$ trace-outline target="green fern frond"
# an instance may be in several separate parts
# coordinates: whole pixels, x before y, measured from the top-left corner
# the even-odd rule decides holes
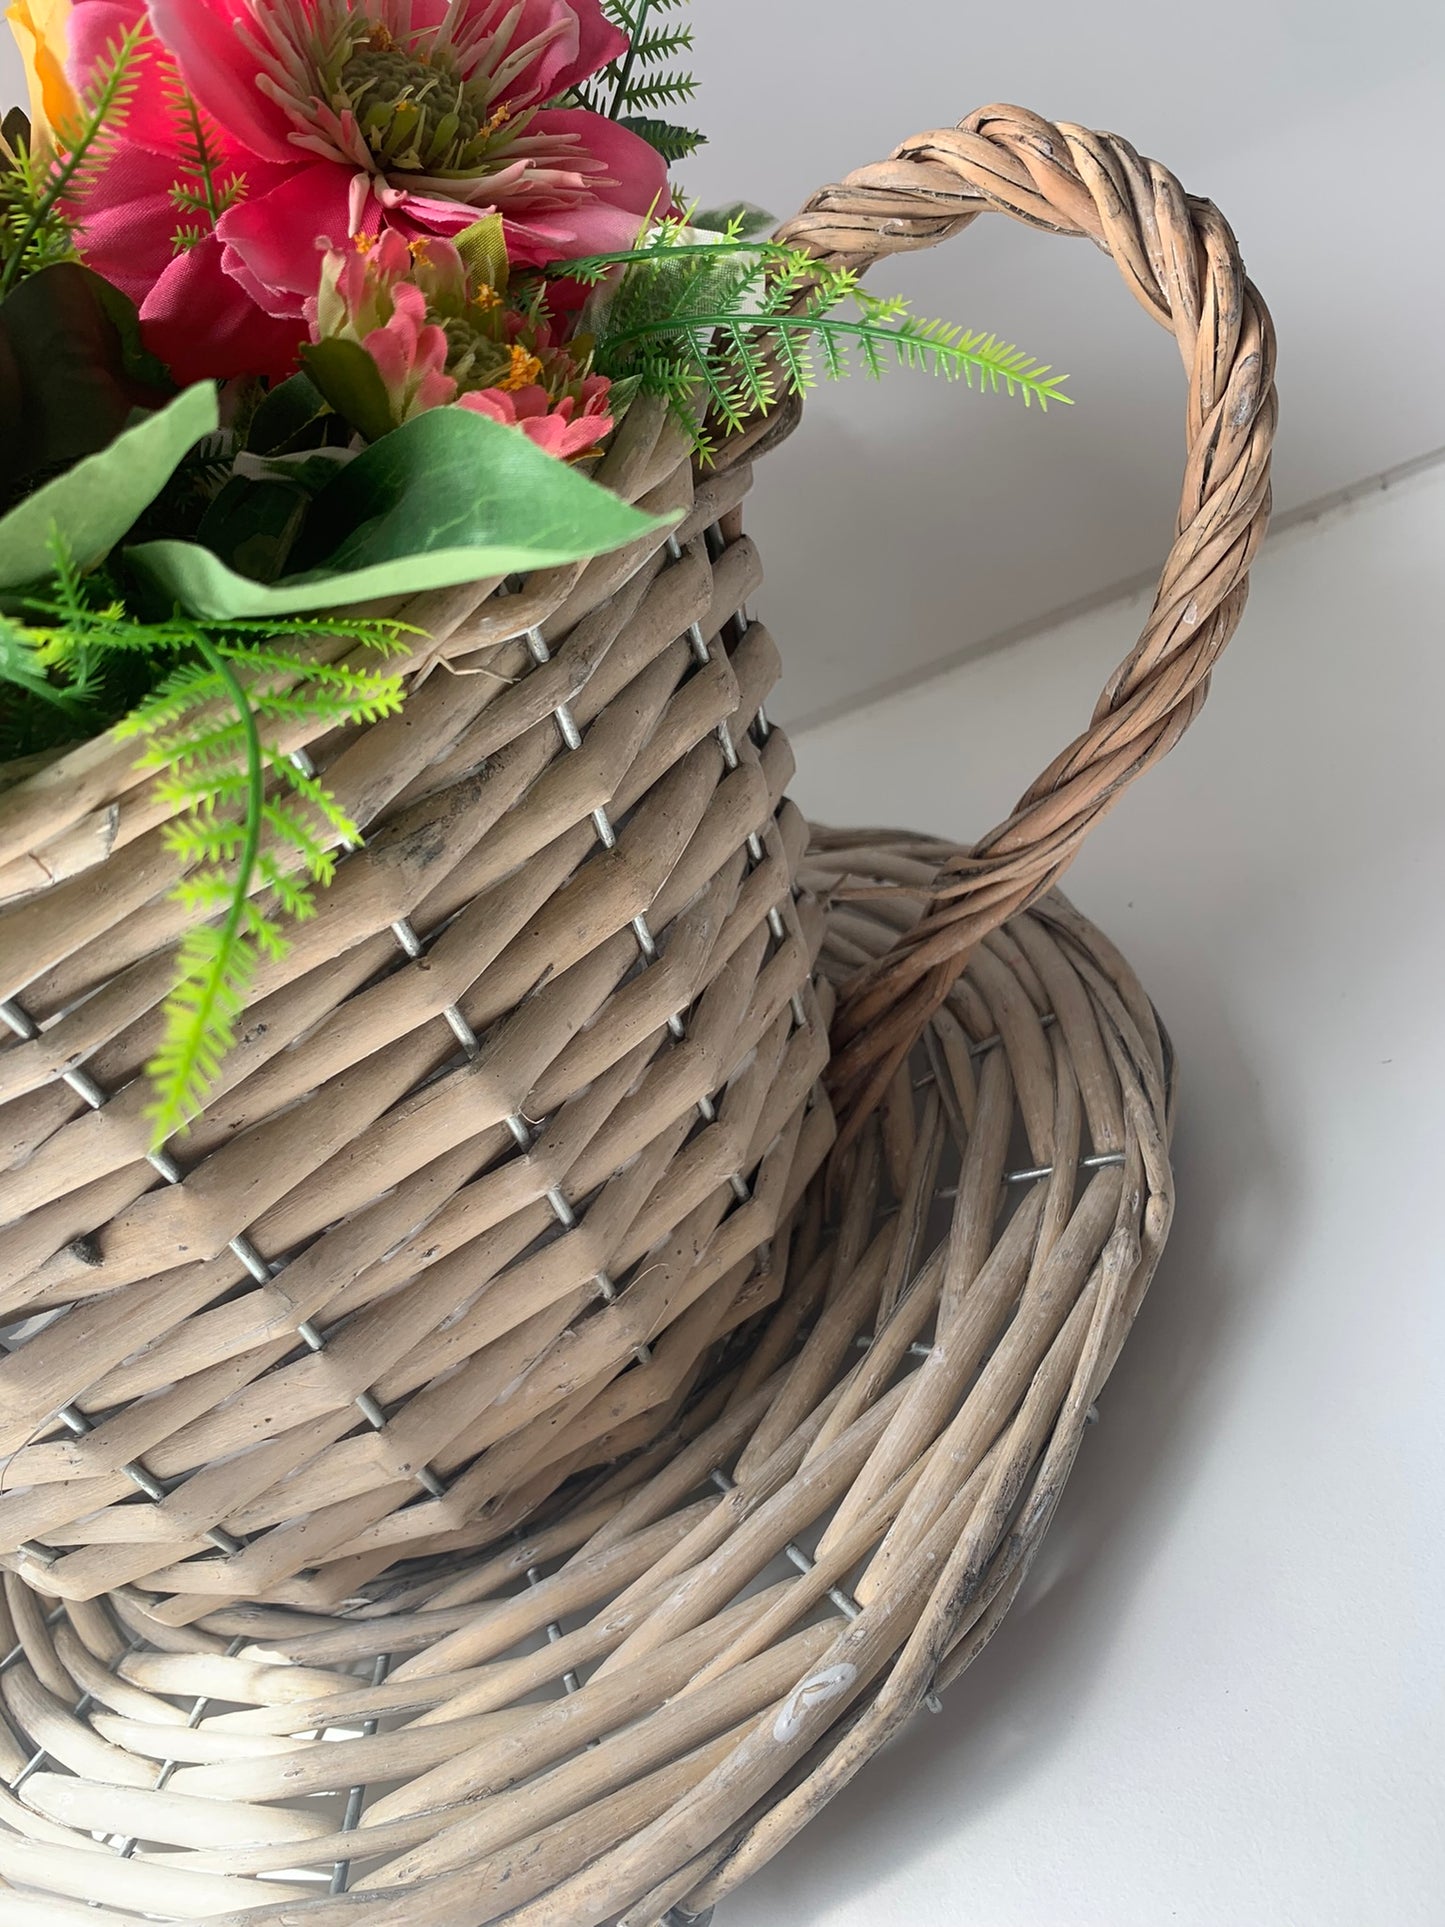
[[[259,962],[258,945],[242,941],[237,919],[228,917],[223,924],[200,923],[187,931],[178,946],[176,980],[163,1008],[164,1038],[146,1068],[156,1095],[148,1110],[157,1143],[183,1125],[200,1108],[220,1074],[223,1061],[235,1044],[237,1025]]]
[[[48,660],[44,646],[37,641],[34,632],[28,632],[6,618],[0,616],[0,685],[8,685],[50,705],[69,711],[78,711],[82,704],[73,684],[56,682],[52,676],[53,663]]]
[[[279,914],[294,920],[313,914],[310,882],[324,887],[335,876],[336,847],[358,844],[359,828],[320,781],[261,735],[263,722],[280,718],[331,724],[364,721],[395,712],[403,698],[399,679],[347,665],[307,663],[268,643],[250,649],[231,635],[212,638],[197,634],[194,642],[208,673],[180,675],[127,725],[147,731],[146,763],[163,765],[158,787],[168,804],[183,811],[167,828],[167,845],[190,872],[177,886],[177,897],[194,904],[198,868],[213,915],[215,880],[223,878],[228,893],[220,926],[221,942],[202,953],[208,970],[204,982],[184,955],[176,994],[166,1008],[166,1039],[149,1067],[156,1097],[148,1112],[158,1141],[182,1128],[203,1101],[216,1072],[199,1029],[218,1022],[231,1047],[235,1025],[225,986],[252,981],[259,956],[280,957],[286,945],[278,923],[253,900],[257,888],[269,892]],[[267,691],[265,682],[281,673],[293,677],[289,691]],[[218,686],[224,688],[229,707],[218,716],[213,713]]]
[[[687,159],[706,143],[706,136],[699,131],[651,117],[621,116],[618,124],[635,133],[649,144],[671,165]]]
[[[167,783],[193,782],[202,783],[216,779],[217,772],[230,767],[245,744],[241,724],[223,717],[213,725],[197,724],[192,733],[183,728],[177,732],[151,733],[140,766],[167,770]]]
[[[157,797],[170,815],[161,835],[180,872],[171,894],[192,925],[181,945],[161,1043],[148,1068],[154,1095],[148,1111],[157,1143],[183,1127],[204,1101],[220,1069],[260,961],[285,954],[284,921],[313,913],[312,889],[333,879],[339,849],[359,845],[360,829],[318,776],[297,764],[272,734],[295,740],[294,724],[310,725],[310,734],[393,715],[404,699],[400,677],[356,660],[320,661],[304,649],[308,640],[339,642],[387,656],[407,651],[404,624],[319,618],[288,621],[284,638],[264,620],[208,625],[179,614],[151,624],[133,618],[101,572],[83,578],[61,544],[54,544],[54,579],[0,621],[0,684],[26,703],[59,708],[69,737],[93,735],[106,727],[137,741],[139,767],[155,772]],[[113,668],[132,691],[119,715],[100,706],[100,679]],[[97,700],[88,710],[78,698],[93,687]]]
[[[913,316],[902,296],[877,297],[860,287],[856,271],[817,261],[805,251],[776,242],[745,240],[733,222],[721,240],[694,243],[685,217],[657,223],[634,249],[555,265],[555,271],[600,285],[591,302],[597,371],[615,380],[631,379],[693,423],[697,448],[707,454],[711,431],[693,403],[702,396],[713,425],[730,433],[775,406],[782,395],[802,393],[821,379],[838,380],[853,366],[876,379],[890,362],[1023,399],[1025,405],[1070,402],[1060,375],[994,334]]]
[[[178,800],[189,804],[191,813],[168,822],[162,834],[163,845],[182,863],[189,866],[224,865],[235,862],[244,852],[247,830],[244,817],[222,816],[215,814],[218,805],[229,805],[246,798],[249,786],[246,772],[238,772],[235,780],[218,783],[188,794],[183,792]],[[177,895],[194,889],[194,879],[184,878],[177,884]],[[223,901],[229,904],[231,891],[227,885]],[[206,878],[207,889],[220,878]]]
[[[220,924],[195,926],[184,935],[178,952],[177,977],[163,1010],[165,1028],[162,1042],[147,1067],[155,1097],[146,1110],[157,1144],[183,1127],[199,1108],[220,1070],[221,1060],[235,1043],[235,1025],[259,961],[246,908],[259,855],[265,792],[265,763],[259,733],[240,681],[207,640],[198,636],[196,648],[210,669],[226,687],[244,724],[246,807],[238,838],[210,816],[208,805],[200,808],[204,832],[214,847],[234,851],[230,898]]]
[[[238,171],[224,172],[226,160],[217,126],[191,93],[173,64],[168,61],[163,86],[166,105],[175,128],[177,177],[168,194],[180,214],[198,217],[178,227],[171,240],[177,254],[191,249],[212,232],[220,218],[245,196],[246,176]]]
[[[693,98],[697,92],[695,79],[689,74],[679,71],[665,71],[635,78],[629,88],[628,113],[632,114],[684,103]],[[617,115],[619,121],[627,118],[623,115]]]
[[[280,866],[273,858],[267,856],[262,858],[261,879],[265,886],[270,890],[282,912],[294,921],[304,921],[316,913],[315,895],[309,885]]]
[[[703,137],[655,118],[658,109],[690,100],[697,90],[692,74],[667,65],[693,49],[691,26],[651,24],[657,15],[676,12],[687,0],[603,0],[604,14],[629,38],[628,50],[617,60],[607,65],[591,83],[575,91],[580,104],[626,124],[672,161],[696,150]]]
[[[299,766],[292,757],[278,759],[275,765],[281,779],[294,793],[306,802],[342,844],[355,846],[360,840],[360,828],[337,803],[329,790],[315,777]]]
[[[211,768],[188,777],[167,773],[158,779],[154,793],[157,801],[179,812],[212,812],[218,808],[244,805],[247,793],[246,776],[239,770]],[[212,818],[198,814],[185,814],[168,824],[163,836],[169,849],[189,864],[221,861],[221,845],[212,841]],[[224,822],[215,825],[215,835],[227,841],[230,826]],[[228,854],[236,855],[235,844],[228,844]]]
[[[329,882],[335,866],[334,855],[316,833],[315,823],[308,813],[291,808],[274,796],[262,805],[263,822],[287,853],[299,856],[304,867],[319,882]]]
[[[0,272],[0,299],[21,277],[73,252],[74,221],[64,206],[94,182],[128,116],[140,78],[139,48],[149,29],[143,18],[108,46],[80,100],[78,117],[56,129],[57,155],[37,149],[17,157],[17,167],[6,172],[4,193],[0,195],[0,252],[5,257]]]
[[[637,64],[655,64],[692,50],[694,39],[691,27],[671,27],[660,25],[645,28],[631,36]],[[688,76],[690,89],[695,89],[695,83]]]

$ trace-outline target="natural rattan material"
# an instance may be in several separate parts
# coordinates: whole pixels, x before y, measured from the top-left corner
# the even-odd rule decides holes
[[[951,860],[932,888],[930,911],[899,947],[848,985],[836,1020],[829,1082],[849,1133],[868,1112],[979,939],[1053,886],[1091,829],[1134,779],[1172,749],[1204,704],[1212,668],[1243,614],[1250,566],[1268,523],[1270,458],[1277,412],[1273,330],[1267,310],[1244,272],[1234,235],[1213,204],[1186,193],[1172,174],[1119,138],[1005,106],[989,106],[950,129],[923,134],[815,196],[779,234],[836,264],[863,268],[895,252],[934,245],[991,210],[1053,233],[1087,237],[1111,254],[1129,290],[1152,317],[1175,335],[1188,381],[1185,475],[1174,540],[1144,631],[1099,698],[1090,726],[1037,778],[1005,822]]]
[[[1168,1051],[1148,1001],[1114,949],[1057,895],[983,942],[853,1152],[844,1187],[814,1183],[778,1256],[780,1301],[704,1395],[638,1457],[584,1484],[533,1529],[490,1552],[371,1586],[340,1618],[231,1606],[180,1629],[135,1590],[56,1607],[14,1575],[6,1582],[0,1702],[0,1915],[9,1927],[134,1927],[139,1917],[251,1927],[482,1927],[649,1927],[702,1913],[785,1842],[904,1722],[980,1653],[1020,1585],[1158,1258],[1171,1218]],[[861,844],[825,836],[803,879],[821,894],[851,880],[919,893],[835,905],[823,957],[828,979],[844,979],[888,948],[953,849],[876,833]]]
[[[793,762],[760,707],[778,666],[767,631],[740,613],[760,574],[752,543],[718,528],[747,487],[745,462],[695,487],[683,439],[648,405],[633,409],[601,478],[649,507],[685,509],[673,538],[578,569],[424,598],[403,613],[432,637],[401,718],[293,748],[309,756],[367,835],[280,963],[263,968],[242,1040],[191,1135],[148,1159],[144,1079],[179,924],[159,812],[127,746],[103,737],[0,795],[0,950],[11,1044],[0,1053],[0,1327],[9,1356],[0,1360],[0,1552],[39,1588],[78,1600],[129,1582],[174,1595],[162,1609],[176,1624],[238,1598],[332,1606],[393,1560],[489,1540],[579,1468],[645,1442],[685,1401],[722,1338],[776,1293],[766,1244],[832,1139],[829,1110],[813,1096],[827,1046],[810,976],[819,920],[791,889],[803,825],[783,794]]]
[[[0,1316],[12,1356],[0,1361],[0,1560],[39,1590],[78,1602],[127,1584],[156,1594],[151,1615],[179,1628],[242,1600],[332,1610],[399,1560],[486,1545],[580,1472],[643,1448],[707,1399],[730,1333],[754,1324],[785,1283],[770,1245],[830,1145],[831,1113],[812,1092],[825,1047],[810,966],[820,930],[815,904],[793,891],[801,825],[783,798],[789,755],[760,707],[776,665],[767,634],[741,611],[759,576],[738,516],[750,460],[787,428],[792,410],[726,449],[727,466],[697,483],[655,412],[635,407],[601,474],[627,497],[686,512],[671,553],[650,549],[539,578],[436,595],[406,612],[434,636],[401,720],[303,745],[367,833],[283,965],[269,971],[222,1086],[191,1138],[147,1163],[138,1070],[153,1042],[177,924],[155,808],[123,749],[105,738],[0,794],[0,972],[16,1042],[0,1052]],[[860,266],[898,248],[931,245],[989,208],[1106,246],[1141,302],[1176,332],[1189,374],[1188,465],[1177,539],[1146,634],[1109,687],[1089,731],[1043,775],[1006,826],[911,885],[931,901],[921,925],[901,913],[898,944],[862,959],[846,984],[833,1077],[852,1134],[897,1084],[900,1065],[981,939],[1045,890],[1114,796],[1183,733],[1243,603],[1247,567],[1264,527],[1273,408],[1271,329],[1220,215],[1118,139],[991,108],[818,195],[787,234]],[[778,1327],[804,1334],[814,1308],[794,1266]],[[993,1221],[985,1210],[969,1235],[986,1255]]]

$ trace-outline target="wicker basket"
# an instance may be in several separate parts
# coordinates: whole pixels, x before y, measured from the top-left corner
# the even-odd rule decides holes
[[[827,1050],[810,976],[819,922],[791,891],[804,828],[783,794],[793,763],[760,709],[777,663],[767,631],[738,617],[760,574],[752,542],[713,535],[747,486],[745,461],[695,490],[683,443],[657,410],[633,409],[602,475],[629,498],[689,512],[668,545],[534,578],[519,595],[489,583],[408,606],[442,656],[397,719],[303,745],[349,813],[370,828],[282,962],[264,968],[243,1036],[203,1117],[173,1148],[148,1156],[144,1079],[182,911],[167,899],[163,824],[129,746],[102,737],[0,796],[0,877],[18,897],[0,915],[9,1047],[0,1053],[6,1228],[0,1232],[0,1454],[0,1550],[41,1588],[79,1599],[133,1581],[173,1594],[177,1620],[237,1597],[331,1604],[393,1559],[486,1540],[537,1504],[629,1418],[636,1438],[667,1421],[722,1336],[766,1305],[773,1275],[756,1258],[832,1139],[827,1107],[810,1102]]]
[[[1266,516],[1274,408],[1271,329],[1221,216],[1119,140],[996,107],[823,191],[786,232],[839,261],[931,244],[991,208],[1107,247],[1142,304],[1177,335],[1189,377],[1188,465],[1177,536],[1148,625],[1082,734],[994,833],[968,851],[883,835],[824,837],[805,867],[782,737],[762,716],[774,652],[742,610],[758,572],[738,517],[750,449],[698,486],[655,417],[633,410],[606,473],[624,495],[689,510],[668,550],[431,600],[419,614],[450,667],[424,677],[401,723],[305,746],[368,832],[287,963],[268,980],[219,1094],[187,1144],[146,1161],[137,1084],[174,935],[151,803],[106,740],[17,785],[0,804],[11,1047],[0,1055],[10,1224],[0,1249],[4,1450],[0,1537],[14,1640],[0,1692],[0,1873],[15,1920],[206,1919],[649,1927],[678,1904],[695,1914],[770,1854],[989,1636],[1016,1590],[1161,1249],[1170,1217],[1168,1057],[1151,1008],[1116,953],[1049,890],[1097,816],[1188,727],[1237,618]],[[847,1150],[824,1177],[833,1118],[816,1085],[830,1015]]]
[[[0,1915],[9,1927],[137,1927],[137,1916],[261,1927],[586,1927],[685,1923],[776,1851],[881,1744],[978,1654],[1011,1602],[1052,1513],[1103,1380],[1149,1282],[1171,1218],[1167,1047],[1140,987],[1109,945],[1056,895],[988,939],[930,1023],[915,1069],[860,1134],[840,1223],[824,1227],[824,1186],[814,1185],[792,1237],[782,1301],[715,1382],[651,1449],[588,1483],[525,1538],[372,1586],[340,1617],[233,1606],[179,1628],[134,1589],[57,1608],[12,1574],[0,1607],[0,1778]],[[950,850],[924,840],[825,838],[803,879],[926,886]],[[885,951],[920,899],[839,902],[829,918],[823,968],[840,980]]]

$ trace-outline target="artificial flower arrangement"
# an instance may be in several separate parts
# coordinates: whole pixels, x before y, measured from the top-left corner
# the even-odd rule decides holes
[[[706,462],[717,439],[853,360],[875,376],[889,358],[1041,402],[1062,398],[1058,377],[994,337],[919,319],[803,253],[759,237],[755,210],[698,215],[669,176],[702,137],[664,117],[694,91],[675,63],[692,43],[672,0],[15,0],[8,15],[29,71],[31,110],[5,116],[0,144],[0,787],[105,730],[132,736],[169,809],[176,894],[190,916],[151,1078],[157,1144],[198,1110],[228,1048],[259,958],[285,949],[285,920],[305,917],[359,831],[287,740],[300,726],[365,724],[399,709],[417,636],[402,622],[341,613],[360,603],[581,560],[622,547],[662,526],[587,475],[637,395],[664,397]]]

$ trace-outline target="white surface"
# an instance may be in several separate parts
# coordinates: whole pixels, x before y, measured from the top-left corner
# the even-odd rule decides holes
[[[1445,653],[1445,467],[1265,547],[1248,610],[1196,728],[1096,832],[1065,887],[1129,954],[1174,1034],[1182,1072],[1176,1230],[1029,1585],[992,1645],[960,1683],[768,1870],[719,1909],[718,1927],[1438,1927],[1445,1918],[1445,1835],[1440,1834],[1445,1595],[1441,1524],[1445,1302],[1440,1251],[1442,1012]],[[981,834],[1080,724],[1144,612],[1121,604],[800,738],[797,797],[817,817]]]
[[[1225,210],[1280,328],[1283,429],[1277,469],[1277,507],[1288,510],[1445,444],[1445,387],[1435,378],[1445,287],[1438,190],[1445,79],[1445,7],[1427,0],[1214,0],[1206,9],[1151,0],[1036,0],[1027,8],[933,0],[881,7],[851,0],[691,0],[700,96],[687,113],[711,143],[679,172],[687,190],[713,202],[743,195],[786,217],[818,186],[990,101],[1015,101],[1047,115],[1119,131]],[[757,500],[769,527],[770,607],[777,633],[791,637],[790,675],[777,714],[795,719],[957,654],[1159,565],[1169,541],[1182,466],[1183,381],[1175,346],[1134,304],[1110,263],[1094,250],[989,218],[943,249],[882,264],[874,285],[911,294],[919,311],[993,329],[1070,374],[1078,405],[1047,415],[908,375],[820,392],[801,433],[761,469]],[[20,70],[7,34],[0,34],[0,100],[15,95]]]

